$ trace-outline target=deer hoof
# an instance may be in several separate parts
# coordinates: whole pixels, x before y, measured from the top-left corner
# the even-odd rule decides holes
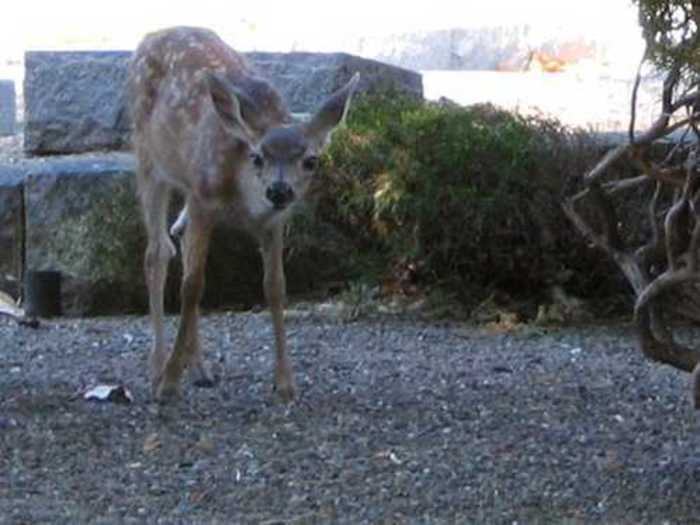
[[[293,382],[286,382],[282,384],[276,384],[274,388],[275,391],[280,400],[285,403],[289,403],[293,402],[296,397],[296,387]]]
[[[201,362],[201,364],[191,367],[189,371],[190,378],[194,386],[200,388],[213,388],[219,383],[219,377],[212,370],[207,362]]]
[[[162,379],[159,383],[155,390],[155,398],[160,403],[167,404],[178,400],[181,396],[181,390],[178,382],[168,382]]]
[[[200,388],[214,388],[218,384],[219,378],[210,372],[199,374],[194,374],[192,380],[193,386]]]

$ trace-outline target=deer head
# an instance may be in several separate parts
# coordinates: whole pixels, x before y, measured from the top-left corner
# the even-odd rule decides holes
[[[283,211],[302,198],[317,167],[320,154],[330,138],[332,131],[344,120],[359,79],[359,74],[355,74],[347,84],[328,98],[307,123],[276,126],[265,129],[258,120],[258,115],[264,114],[251,97],[221,76],[214,73],[209,76],[208,83],[213,107],[223,127],[232,137],[245,144],[248,154],[241,169],[241,179],[246,180],[246,198],[255,200],[251,208],[272,211]]]

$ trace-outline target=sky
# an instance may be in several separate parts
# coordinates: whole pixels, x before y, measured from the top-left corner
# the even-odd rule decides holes
[[[25,0],[13,3],[11,16],[5,8],[0,24],[0,54],[19,55],[26,49],[133,49],[144,33],[172,25],[201,25],[214,29],[233,45],[242,50],[266,50],[287,51],[293,48],[320,51],[342,51],[344,41],[353,37],[449,28],[529,24],[535,31],[583,34],[599,40],[608,40],[622,53],[636,52],[640,45],[635,12],[630,0],[434,0],[426,2],[367,0],[340,1],[326,0],[302,0],[290,1],[256,0],[249,2],[225,0],[191,0],[187,2],[162,0],[123,0],[112,2],[92,0]]]

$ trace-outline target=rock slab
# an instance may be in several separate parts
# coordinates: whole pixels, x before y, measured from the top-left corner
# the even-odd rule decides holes
[[[25,129],[24,144],[25,152],[32,155],[62,154],[106,150],[121,150],[127,146],[130,126],[126,108],[125,83],[130,52],[53,52],[33,51],[25,53],[25,74],[24,85],[25,107]]]
[[[422,98],[423,94],[422,75],[413,71],[344,53],[307,53],[303,52],[281,53],[255,52],[246,54],[247,58],[260,74],[271,81],[281,93],[293,113],[309,113],[315,111],[329,95],[347,83],[357,71],[361,76],[357,93],[399,92]]]
[[[134,160],[128,153],[64,157],[50,160],[32,160],[25,163],[26,176],[24,184],[25,230],[25,261],[27,271],[58,271],[61,275],[61,300],[63,313],[73,316],[127,312],[143,309],[145,301],[145,286],[141,275],[144,235],[134,187]]]
[[[17,165],[0,165],[0,289],[16,298],[21,294],[21,280],[23,272],[23,241],[24,237],[23,202],[23,183],[24,177],[23,170]]]
[[[66,154],[105,150],[122,150],[128,146],[131,127],[126,106],[125,85],[131,52],[114,51],[60,52],[32,51],[25,54],[25,151],[32,155]],[[276,86],[286,98],[293,113],[312,113],[328,95],[348,81],[355,72],[361,72],[360,92],[397,91],[423,97],[422,76],[412,71],[343,53],[248,53],[247,58],[259,74]]]
[[[135,160],[130,153],[103,153],[32,159],[0,168],[0,266],[12,285],[9,291],[18,292],[22,274],[28,271],[58,271],[61,275],[61,309],[65,315],[77,317],[108,314],[143,313],[147,311],[147,293],[143,271],[143,261],[146,244],[145,230],[135,190]],[[243,310],[264,303],[262,288],[262,262],[256,243],[245,234],[223,224],[215,230],[207,263],[205,291],[202,304],[206,308],[232,307]],[[343,278],[342,254],[348,243],[327,226],[314,221],[313,206],[299,210],[288,244],[286,267],[289,294],[305,293]],[[167,310],[179,310],[179,288],[182,271],[179,255],[171,261],[165,297]],[[179,212],[179,203],[173,202],[170,224]]]

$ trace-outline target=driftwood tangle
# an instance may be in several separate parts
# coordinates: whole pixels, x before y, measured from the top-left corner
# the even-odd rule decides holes
[[[672,332],[679,322],[700,322],[700,269],[697,264],[700,239],[700,173],[698,169],[698,146],[700,135],[697,125],[700,118],[700,92],[696,86],[687,87],[682,83],[680,68],[675,67],[668,72],[664,82],[660,116],[647,131],[638,135],[635,131],[635,109],[639,75],[632,96],[632,106],[628,140],[606,153],[594,167],[576,180],[576,188],[565,197],[563,207],[566,214],[580,232],[594,245],[611,257],[624,274],[635,295],[634,315],[640,349],[647,358],[693,374],[692,391],[695,405],[700,408],[700,352],[679,343]],[[641,194],[646,202],[646,225],[642,229],[648,233],[643,241],[626,234],[621,206]],[[632,161],[634,172],[610,169],[623,158]],[[667,144],[665,148],[658,148],[661,141]]]

